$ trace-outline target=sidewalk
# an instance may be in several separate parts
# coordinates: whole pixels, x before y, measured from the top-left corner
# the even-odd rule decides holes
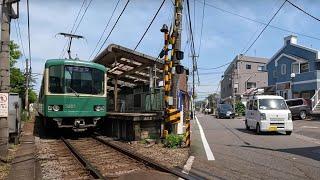
[[[20,145],[17,151],[15,158],[13,159],[9,175],[9,179],[11,180],[16,179],[26,180],[33,179],[38,179],[36,173],[36,156],[35,139],[33,135],[34,123],[34,121],[32,121],[24,124],[21,135],[20,140]]]

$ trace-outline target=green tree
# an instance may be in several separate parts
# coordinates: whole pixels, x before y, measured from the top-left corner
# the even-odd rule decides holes
[[[245,106],[241,101],[237,101],[235,105],[235,109],[237,114],[241,116],[241,115],[245,115]]]
[[[36,92],[31,89],[29,89],[29,94],[28,95],[29,99],[29,103],[35,103],[37,99],[37,95]]]
[[[10,62],[10,80],[11,92],[18,93],[22,99],[24,103],[25,85],[25,81],[26,79],[24,74],[19,68],[15,67],[16,64],[18,60],[21,56],[22,55],[20,49],[19,51],[19,46],[12,41],[10,41],[9,46],[10,54],[9,58]],[[32,103],[36,101],[37,96],[35,92],[31,89],[29,89],[29,94],[28,99],[29,97],[29,102]],[[31,78],[31,81],[29,82],[34,82]]]

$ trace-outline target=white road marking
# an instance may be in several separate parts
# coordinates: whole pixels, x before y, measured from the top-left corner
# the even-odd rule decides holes
[[[319,128],[320,127],[312,126],[302,126],[301,128],[315,129]]]
[[[182,169],[182,173],[189,174],[190,171],[195,158],[194,156],[189,156],[189,157],[185,165],[184,166],[183,171]],[[178,180],[184,180],[184,179],[179,177]]]
[[[297,138],[302,140],[306,140],[305,141],[313,143],[318,144],[320,145],[320,141],[317,139],[301,135],[294,133],[292,135]]]
[[[186,164],[185,164],[182,172],[186,174],[189,174],[189,170],[190,171],[195,158],[194,156],[190,156],[187,161]]]
[[[210,160],[215,160],[214,156],[211,150],[206,138],[202,127],[199,121],[198,120],[197,116],[195,116],[196,121],[198,125],[202,141],[207,157],[207,158],[210,162]]]

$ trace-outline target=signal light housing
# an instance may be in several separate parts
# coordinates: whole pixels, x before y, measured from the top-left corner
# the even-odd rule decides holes
[[[184,67],[181,65],[176,65],[175,67],[177,75],[178,74],[183,74],[184,71]]]
[[[175,55],[177,60],[183,60],[184,56],[184,52],[179,50],[175,50]]]

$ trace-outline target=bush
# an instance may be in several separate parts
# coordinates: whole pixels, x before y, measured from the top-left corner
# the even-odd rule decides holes
[[[21,116],[21,121],[27,122],[29,120],[27,111],[23,110],[22,109]]]
[[[236,102],[235,109],[237,114],[239,115],[243,115],[244,117],[245,113],[245,106],[241,101],[237,101],[239,102]]]
[[[167,135],[165,143],[165,146],[169,148],[176,148],[181,146],[183,141],[183,137],[182,135],[170,134],[168,135]]]

